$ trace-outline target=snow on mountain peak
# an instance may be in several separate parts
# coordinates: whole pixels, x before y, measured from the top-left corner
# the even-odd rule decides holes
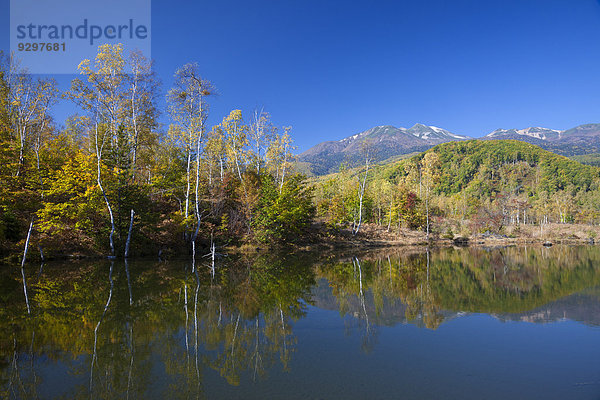
[[[431,126],[420,124],[416,124],[408,131],[415,136],[423,139],[438,138],[445,138],[464,139],[468,138],[465,136],[457,135],[450,132],[444,129],[435,126]]]
[[[522,129],[498,129],[485,136],[488,137],[496,137],[508,135],[513,134],[530,137],[541,140],[547,140],[551,136],[557,135],[560,136],[562,131],[547,128],[539,127],[530,127]]]
[[[338,140],[339,143],[346,143],[348,144],[363,137],[376,137],[381,138],[382,136],[402,134],[409,134],[414,137],[428,141],[432,141],[437,142],[451,140],[463,140],[468,139],[468,137],[454,134],[442,128],[418,123],[408,129],[403,127],[397,128],[390,125],[385,125],[377,126],[351,136]]]

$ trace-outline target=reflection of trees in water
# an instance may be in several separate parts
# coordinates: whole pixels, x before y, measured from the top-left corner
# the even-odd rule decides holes
[[[93,379],[94,365],[97,360],[97,348],[98,330],[105,316],[111,301],[113,293],[114,283],[112,279],[112,275],[114,264],[114,262],[111,262],[108,278],[110,283],[110,287],[107,301],[101,316],[94,330],[94,341],[90,371],[90,382],[89,387],[90,397],[92,397],[93,391]]]
[[[510,312],[515,313],[522,313],[589,287],[600,285],[600,275],[597,267],[600,261],[600,249],[593,247],[570,247],[556,246],[550,249],[542,248],[508,248],[491,251],[479,249],[468,249],[461,253],[454,251],[442,251],[437,255],[432,277],[432,288],[438,294],[445,309],[475,312],[498,313]]]
[[[243,372],[248,372],[250,377],[255,380],[264,376],[269,368],[278,363],[287,369],[296,341],[292,333],[292,322],[305,315],[305,301],[309,301],[310,289],[314,281],[310,265],[287,265],[283,262],[265,258],[260,258],[252,263],[247,262],[240,267],[226,269],[214,285],[208,289],[205,302],[204,313],[201,318],[200,335],[205,346],[204,363],[220,373],[231,384],[239,384]]]
[[[35,398],[42,381],[39,369],[55,361],[63,364],[76,378],[77,385],[65,395],[70,398],[144,397],[148,390],[156,391],[155,377],[157,366],[164,367],[164,384],[171,398],[203,398],[204,373],[209,367],[231,384],[260,379],[275,365],[288,369],[298,342],[292,331],[294,322],[305,315],[316,277],[328,279],[327,293],[316,294],[317,304],[330,297],[344,319],[348,332],[358,332],[365,353],[376,347],[379,326],[409,321],[435,330],[446,317],[458,311],[489,312],[523,312],[600,283],[597,267],[600,261],[600,248],[554,248],[549,249],[511,248],[496,250],[474,249],[445,249],[412,253],[397,251],[324,262],[314,269],[310,261],[265,257],[218,260],[216,269],[173,263],[106,263],[47,265],[41,270],[26,268],[22,275],[17,269],[0,274],[0,398]],[[31,314],[27,314],[23,282],[28,291]]]
[[[12,336],[13,347],[7,377],[3,377],[2,381],[3,385],[0,394],[4,398],[38,398],[37,389],[39,381],[38,375],[35,369],[35,355],[33,348],[36,333],[32,332],[30,346],[27,352],[20,352],[17,346],[17,336]]]
[[[425,250],[421,252],[397,252],[377,253],[347,260],[324,263],[317,268],[318,275],[327,279],[337,302],[341,315],[355,316],[361,323],[366,324],[365,339],[372,330],[373,323],[391,325],[403,321],[412,321],[434,330],[452,313],[463,311],[492,313],[501,312],[525,312],[588,287],[600,285],[600,275],[597,267],[600,263],[600,250],[594,247],[556,247],[552,248],[508,248],[491,250],[478,248]]]
[[[38,398],[37,389],[39,381],[38,375],[35,368],[35,361],[36,355],[34,351],[35,335],[35,327],[32,323],[31,316],[31,309],[29,301],[28,287],[24,265],[24,257],[20,270],[27,314],[21,321],[25,325],[25,329],[14,330],[11,336],[12,340],[12,353],[10,357],[10,365],[8,368],[8,377],[0,376],[0,381],[2,384],[0,391],[1,398]],[[18,345],[17,338],[24,342],[27,340],[27,330],[31,330],[30,337],[31,337],[28,351],[20,350]],[[8,358],[0,360],[0,370],[5,370]],[[42,261],[37,278],[43,269],[44,264]],[[13,319],[12,323],[17,322]]]
[[[429,285],[428,264],[429,254],[427,249],[426,253],[400,257],[393,254],[383,254],[373,257],[354,257],[350,260],[336,263],[323,265],[318,268],[318,275],[327,279],[337,300],[341,316],[354,316],[354,320],[346,320],[347,330],[353,322],[361,326],[362,348],[368,353],[376,342],[377,325],[387,324],[395,317],[388,314],[390,310],[404,309],[404,318],[408,320],[421,319],[428,328],[436,328],[441,321],[438,302]]]
[[[362,314],[361,315],[364,319],[364,333],[362,336],[361,348],[366,352],[371,352],[376,342],[376,331],[371,326],[369,319],[368,313],[366,309],[365,301],[365,297],[363,289],[362,278],[362,269],[361,264],[358,258],[354,257],[352,260],[354,269],[358,268],[358,274],[359,290],[358,294],[362,310]]]
[[[168,377],[169,398],[203,398],[203,369],[210,368],[216,370],[230,383],[239,383],[243,376],[260,380],[272,366],[279,364],[286,370],[297,343],[292,331],[292,323],[304,315],[314,277],[310,264],[261,257],[255,260],[228,261],[228,265],[217,268],[213,278],[210,269],[183,267],[161,263],[144,265],[140,263],[111,265],[101,262],[70,268],[66,266],[47,267],[36,282],[28,282],[32,315],[28,317],[23,298],[22,276],[1,275],[0,288],[10,294],[2,299],[0,326],[0,398],[30,398],[41,382],[34,373],[41,367],[32,363],[42,355],[52,362],[59,361],[75,376],[84,378],[85,384],[77,377],[78,386],[68,390],[68,398],[140,398],[153,386],[153,371],[156,367],[156,356],[160,358]],[[15,296],[20,286],[20,297]],[[24,372],[28,364],[31,371]]]
[[[183,277],[178,301],[183,309],[180,334],[164,336],[170,342],[168,346],[158,346],[166,350],[160,353],[168,373],[175,382],[169,386],[169,396],[180,398],[194,397],[200,394],[202,387],[202,369],[209,368],[215,370],[231,384],[238,385],[244,375],[254,380],[264,377],[268,369],[280,363],[286,370],[297,339],[292,336],[292,322],[305,315],[305,301],[309,300],[310,288],[314,282],[310,266],[286,265],[281,261],[260,258],[252,263],[242,262],[216,268],[215,277],[198,275],[199,268]],[[206,273],[212,276],[212,269]]]

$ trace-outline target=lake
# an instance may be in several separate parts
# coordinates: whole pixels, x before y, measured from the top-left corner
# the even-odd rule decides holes
[[[497,248],[389,249],[363,253],[282,255],[231,255],[217,258],[213,267],[209,256],[194,265],[188,260],[76,261],[3,268],[0,277],[0,398],[173,399],[532,399],[599,399],[600,391],[600,247],[587,246]]]

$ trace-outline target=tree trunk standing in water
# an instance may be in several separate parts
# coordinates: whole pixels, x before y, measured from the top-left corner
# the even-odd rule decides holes
[[[33,219],[32,217],[30,224],[27,235],[25,244],[24,253],[21,262],[21,268],[25,268],[24,267],[26,260],[29,244],[31,234],[33,227]]]
[[[43,264],[45,260],[45,259],[44,255],[43,250],[40,244],[38,244],[38,249],[40,253],[40,257],[42,264],[43,266]]]

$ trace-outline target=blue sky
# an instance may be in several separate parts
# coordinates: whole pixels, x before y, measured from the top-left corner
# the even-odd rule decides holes
[[[231,109],[240,108],[248,115],[255,107],[265,107],[277,125],[292,125],[295,142],[300,152],[324,140],[337,140],[377,125],[411,126],[418,122],[441,127],[455,133],[478,137],[498,128],[521,128],[532,126],[567,129],[580,124],[600,121],[600,3],[596,0],[455,0],[449,1],[431,0],[383,2],[315,1],[211,1],[153,0],[152,5],[152,55],[165,92],[170,87],[174,70],[186,62],[197,62],[204,77],[214,83],[221,95],[213,100],[209,124],[217,124]],[[8,50],[8,0],[0,0],[0,14],[4,28],[0,35],[0,48]],[[74,110],[72,104],[63,103],[55,110],[59,120]],[[59,82],[66,87],[71,76],[59,76]]]

